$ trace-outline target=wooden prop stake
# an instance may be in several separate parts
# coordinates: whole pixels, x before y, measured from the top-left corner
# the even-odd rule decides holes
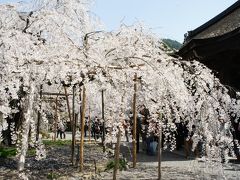
[[[72,124],[71,122],[72,128],[72,143],[71,150],[72,154],[71,155],[71,159],[72,165],[74,165],[74,161],[75,145],[75,127],[74,129],[75,125],[75,118],[76,120],[75,115],[75,86],[73,86],[73,91],[72,106]]]
[[[105,138],[105,125],[104,110],[104,90],[102,90],[102,113],[103,125],[102,140],[103,152],[105,152],[105,144],[104,146]]]
[[[162,131],[160,130],[159,138],[158,145],[158,180],[161,180],[161,152],[162,154],[161,150],[162,151],[161,147],[162,141]]]
[[[40,140],[39,139],[40,130],[40,126],[41,114],[39,109],[37,119],[37,128],[36,137],[36,141]],[[43,85],[40,85],[40,94],[39,92],[40,96],[40,99],[42,99],[42,95],[43,91],[42,93],[43,87]],[[41,105],[39,105],[40,110],[41,109]]]
[[[73,123],[72,120],[70,107],[68,95],[67,88],[65,85],[64,88],[66,99],[68,112],[71,128],[72,132],[73,131],[72,127]],[[73,154],[71,154],[71,161],[73,165]],[[71,145],[71,152],[73,148],[72,147]]]
[[[56,141],[57,128],[58,118],[58,97],[56,97],[55,104],[56,106],[55,111],[55,115],[54,128],[54,141]]]
[[[81,134],[80,149],[80,172],[84,171],[83,170],[83,158],[84,142],[84,133],[85,117],[85,112],[86,98],[86,94],[85,90],[86,92],[84,85],[83,88],[83,97],[82,102],[81,117]]]
[[[89,119],[88,126],[89,140],[90,143],[91,141],[91,120],[90,109],[90,105],[89,108],[89,114],[88,121]]]
[[[67,88],[64,86],[65,93],[67,105],[69,118],[71,125],[72,128],[72,124],[71,113],[70,106],[68,97]]]
[[[137,158],[136,150],[137,152],[136,140],[136,136],[137,120],[137,115],[136,102],[137,86],[137,75],[135,72],[134,79],[134,89],[133,104],[133,142],[132,140],[133,146],[133,168],[137,167],[136,166]]]
[[[82,108],[80,104],[80,110],[79,108],[80,112],[79,125],[79,131],[81,131],[81,122]],[[82,95],[81,97],[82,93],[82,90],[80,84],[79,87],[79,98],[81,105],[82,103],[81,104],[82,99]]]

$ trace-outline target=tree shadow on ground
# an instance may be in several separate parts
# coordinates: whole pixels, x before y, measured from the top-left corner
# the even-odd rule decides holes
[[[161,155],[162,161],[185,161],[190,160],[193,158],[188,159],[187,160],[182,151],[176,152],[177,151],[172,152],[168,151],[162,151],[162,157]],[[149,155],[145,152],[140,152],[138,153],[137,154],[137,162],[158,162],[158,156],[157,151],[155,155]],[[121,154],[122,152],[123,157],[127,159],[128,161],[132,161],[132,153],[130,148],[124,145],[121,145],[120,150]]]

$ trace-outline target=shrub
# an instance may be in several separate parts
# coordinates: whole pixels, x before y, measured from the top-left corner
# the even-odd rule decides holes
[[[119,160],[119,169],[120,171],[125,170],[127,169],[128,165],[126,160],[122,158],[120,159]],[[107,163],[106,170],[114,169],[115,163],[115,161],[113,160],[111,160]]]
[[[6,158],[10,157],[15,156],[17,152],[16,149],[17,148],[7,147],[5,148],[0,148],[0,157]]]

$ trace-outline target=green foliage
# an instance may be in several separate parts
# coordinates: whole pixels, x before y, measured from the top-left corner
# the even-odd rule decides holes
[[[29,156],[35,156],[36,154],[36,150],[32,148],[30,149],[28,149],[27,154]]]
[[[119,158],[119,169],[120,171],[125,170],[126,170],[128,165],[126,160],[121,158],[120,160]],[[114,169],[115,163],[115,161],[113,160],[111,160],[107,163],[106,170]]]
[[[43,140],[43,144],[45,144],[47,146],[66,146],[71,145],[71,140],[55,140],[57,141],[49,140]]]
[[[0,157],[5,158],[7,158],[15,156],[17,153],[16,147],[0,147]],[[59,140],[55,141],[49,140],[43,140],[43,144],[45,144],[47,146],[67,146],[71,145],[71,140]],[[27,152],[27,156],[35,156],[36,152],[37,151],[33,148],[29,148]]]
[[[5,148],[1,147],[0,150],[0,157],[6,158],[10,157],[15,156],[17,152],[15,147],[3,147]]]
[[[182,44],[175,40],[169,39],[162,39],[162,40],[167,46],[173,50],[179,50],[181,48]]]
[[[11,157],[16,156],[17,152],[16,147],[1,147],[0,150],[0,157],[7,158]],[[35,156],[36,152],[36,150],[32,148],[30,149],[28,149],[27,154],[27,156]]]
[[[60,176],[59,175],[53,172],[51,172],[47,174],[47,179],[52,179],[50,180],[56,179]]]

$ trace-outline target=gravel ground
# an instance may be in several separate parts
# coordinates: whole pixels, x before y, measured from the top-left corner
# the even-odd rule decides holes
[[[85,164],[83,173],[79,173],[77,166],[71,166],[70,157],[71,152],[70,147],[67,146],[47,147],[47,159],[39,161],[37,161],[31,156],[26,158],[26,170],[19,175],[16,169],[16,158],[4,159],[0,159],[0,180],[23,179],[27,177],[30,179],[39,179],[43,180],[48,179],[73,180],[89,179],[98,180],[112,180],[112,171],[105,171],[105,166],[109,159],[113,158],[113,154],[108,149],[106,153],[102,153],[102,148],[99,144],[93,143],[95,144],[86,144],[84,151],[84,162]],[[193,180],[197,179],[206,180],[212,179],[213,180],[220,180],[224,179],[229,180],[240,180],[240,166],[237,162],[225,164],[221,164],[212,162],[208,162],[203,159],[185,159],[182,153],[163,152],[162,157],[162,180]],[[117,179],[126,180],[146,180],[157,179],[157,168],[158,164],[157,160],[157,156],[149,156],[142,152],[139,153],[137,157],[138,161],[136,169],[131,168],[131,153],[129,148],[122,143],[121,150],[122,155],[129,161],[129,168],[127,170],[118,172]]]
[[[48,179],[58,179],[61,177],[67,177],[69,178],[78,171],[78,166],[72,166],[70,159],[71,155],[71,151],[70,146],[52,146],[47,148],[47,158],[39,161],[35,160],[34,156],[27,156],[26,161],[25,170],[19,175],[17,168],[17,158],[0,158],[0,180],[9,180],[24,179],[28,178],[32,180],[36,180],[41,179],[43,180]],[[102,148],[97,144],[86,144],[84,151],[84,164],[85,162],[84,171],[87,172],[93,172],[94,175],[95,169],[95,162],[97,167],[98,168],[102,167],[100,165],[105,163],[109,160],[107,159],[113,155],[110,154],[102,153]]]
[[[221,179],[230,180],[240,180],[240,164],[233,164],[231,163],[222,165],[222,164],[203,161],[202,159],[193,159],[187,160],[182,156],[169,152],[164,152],[162,158],[162,180],[194,180],[198,179],[205,180],[223,180]],[[158,164],[157,160],[157,156],[149,156],[141,152],[138,156],[138,162],[136,170],[131,168],[126,171],[120,171],[118,175],[118,179],[125,180],[134,180],[134,179],[138,180],[142,179],[143,180],[157,179],[158,175],[158,171],[157,168]],[[103,172],[99,179],[109,180],[112,179],[112,172]]]

